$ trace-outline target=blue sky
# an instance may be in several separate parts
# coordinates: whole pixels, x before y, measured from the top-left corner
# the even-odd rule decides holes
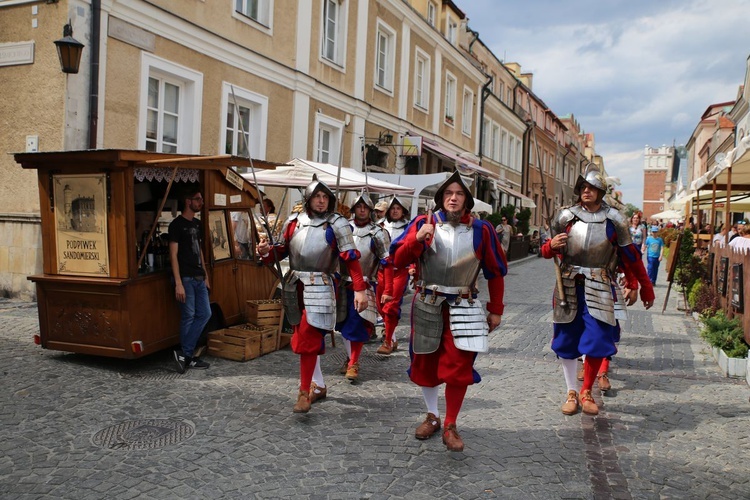
[[[604,0],[464,0],[457,3],[469,19],[469,27],[478,32],[481,40],[503,61],[521,63],[522,71],[534,73],[533,90],[558,115],[574,114],[585,132],[595,133],[597,152],[603,156],[608,174],[620,178],[625,202],[642,207],[644,147],[686,143],[709,104],[734,100],[744,79],[747,59],[750,54],[750,0],[634,0],[626,1]]]

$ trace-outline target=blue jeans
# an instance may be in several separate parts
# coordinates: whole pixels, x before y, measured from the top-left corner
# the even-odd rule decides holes
[[[208,291],[204,280],[200,280],[190,277],[183,277],[182,282],[185,292],[185,303],[178,302],[181,310],[180,333],[180,342],[184,356],[188,357],[192,357],[197,343],[203,330],[211,317],[211,312]]]
[[[655,257],[647,256],[647,273],[650,280],[652,284],[655,284],[657,278],[659,266],[660,264],[659,257]]]

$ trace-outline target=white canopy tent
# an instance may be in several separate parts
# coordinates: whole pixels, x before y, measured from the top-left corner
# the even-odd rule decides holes
[[[680,212],[676,210],[665,210],[665,211],[653,214],[648,218],[653,219],[662,219],[675,220],[679,220],[684,218],[684,213]]]
[[[414,175],[374,173],[369,175],[388,182],[407,185],[413,188],[414,195],[412,199],[412,203],[409,210],[412,217],[418,213],[420,198],[425,200],[433,198],[438,188],[452,173],[442,172],[443,173]],[[467,186],[471,185],[472,181],[472,177],[462,177]]]
[[[336,190],[339,167],[333,165],[314,162],[296,158],[287,163],[272,170],[264,169],[255,169],[255,176],[259,185],[263,186],[286,187],[306,187],[312,180],[313,174],[317,175],[318,180],[328,185],[332,190]],[[376,178],[372,175],[368,175],[350,168],[341,168],[341,177],[339,185],[341,190],[357,191],[365,188],[372,193],[410,195],[414,193],[414,188],[388,182]],[[252,172],[240,174],[251,183],[255,180]]]

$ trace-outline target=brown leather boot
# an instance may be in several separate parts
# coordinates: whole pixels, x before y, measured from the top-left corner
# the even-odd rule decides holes
[[[567,396],[566,402],[562,406],[562,413],[566,415],[572,415],[576,414],[579,410],[578,393],[574,390],[569,390]]]
[[[309,395],[310,403],[311,405],[317,401],[321,400],[326,398],[327,394],[327,387],[319,387],[314,381],[310,388]]]
[[[609,381],[607,372],[603,372],[597,376],[597,380],[599,388],[602,392],[604,392],[609,391],[612,387],[610,381]]]
[[[440,418],[436,416],[432,413],[428,413],[424,422],[418,426],[415,432],[415,437],[420,440],[424,440],[428,439],[434,435],[441,427],[441,422]]]
[[[389,355],[395,350],[394,347],[394,342],[393,342],[384,341],[381,345],[377,350],[376,353],[378,354],[385,355]]]
[[[598,407],[592,395],[591,390],[581,391],[580,399],[580,403],[582,407],[582,411],[586,414],[591,415],[598,415],[599,411]]]
[[[345,377],[352,382],[356,382],[358,380],[359,364],[355,363],[350,366],[347,369]]]
[[[340,372],[339,373],[343,375],[346,374],[348,367],[349,361],[348,357],[338,371]]]
[[[298,396],[297,402],[294,406],[293,411],[295,413],[305,413],[309,412],[311,405],[309,396],[309,392],[300,390]]]
[[[443,443],[445,444],[449,451],[460,452],[464,451],[464,444],[460,436],[457,431],[455,423],[447,425],[443,434]]]

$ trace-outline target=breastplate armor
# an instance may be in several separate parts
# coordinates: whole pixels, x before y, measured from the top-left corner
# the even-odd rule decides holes
[[[422,284],[425,288],[448,294],[461,294],[470,293],[479,271],[480,262],[475,253],[473,245],[473,237],[474,227],[460,223],[457,227],[447,223],[440,223],[435,226],[435,232],[430,246],[425,250],[420,259],[420,270],[419,274]]]
[[[390,222],[386,220],[384,226],[384,227],[388,232],[392,241],[399,237],[404,231],[409,222],[410,221],[405,220],[401,220],[395,221]]]
[[[607,237],[607,230],[609,207],[604,205],[598,212],[588,212],[578,205],[562,210],[558,216],[555,229],[560,232],[571,222],[567,242],[560,265],[564,292],[568,307],[564,308],[560,306],[561,298],[556,287],[555,292],[555,307],[553,311],[553,321],[557,323],[568,323],[574,320],[579,306],[576,291],[576,276],[583,276],[586,305],[591,316],[610,325],[615,325],[617,319],[624,319],[624,303],[617,290],[615,271],[618,257],[615,245],[630,244],[629,234],[618,219],[612,221],[617,233],[617,241],[614,245]]]
[[[377,255],[374,247],[383,247],[387,248],[386,244],[379,245],[374,241],[382,230],[373,224],[369,224],[363,227],[353,226],[353,237],[355,246],[360,253],[359,261],[362,271],[363,276],[367,282],[377,282],[377,273],[381,258],[388,256]],[[382,233],[380,237],[382,240]]]
[[[326,241],[326,231],[328,227],[328,222],[326,218],[318,217],[311,218],[305,212],[297,216],[297,224],[288,244],[288,253],[291,270],[312,272],[314,271],[332,274],[335,270],[338,254]]]
[[[589,222],[578,219],[572,225],[568,234],[567,246],[564,253],[563,262],[568,265],[595,268],[610,268],[613,258],[616,258],[616,252],[614,247],[607,237],[606,229],[607,227],[606,218]]]

